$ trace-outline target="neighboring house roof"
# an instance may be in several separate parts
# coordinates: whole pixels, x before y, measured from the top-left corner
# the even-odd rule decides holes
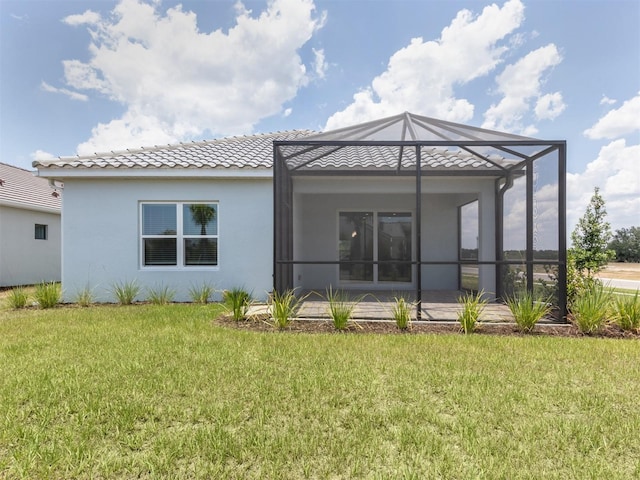
[[[273,140],[293,140],[308,136],[314,132],[306,130],[295,130],[285,132],[226,138],[214,140],[145,148],[79,157],[70,157],[32,162],[33,166],[42,172],[48,169],[213,169],[271,169],[273,162]]]
[[[27,170],[0,162],[0,205],[53,212],[60,212],[61,208],[61,200],[60,193],[50,186],[48,180],[35,176],[36,172],[32,172]]]

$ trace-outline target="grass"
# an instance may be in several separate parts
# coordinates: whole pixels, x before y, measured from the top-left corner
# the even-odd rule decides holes
[[[131,281],[127,281],[117,282],[113,284],[112,288],[112,292],[117,302],[121,305],[130,305],[133,303],[140,292],[141,288],[136,279]]]
[[[637,407],[638,377],[629,366],[640,364],[640,350],[636,341],[587,338],[467,336],[453,335],[279,335],[216,327],[210,322],[222,309],[218,306],[172,304],[17,310],[0,309],[0,478],[225,478],[230,479],[375,478],[639,478],[640,412]]]
[[[469,292],[459,297],[458,299],[461,309],[458,314],[458,321],[460,324],[462,332],[466,334],[473,333],[478,325],[480,316],[488,301],[483,298],[485,292],[481,291],[480,292],[474,293]]]
[[[348,326],[352,318],[353,313],[358,303],[362,300],[362,296],[354,299],[350,298],[349,294],[342,290],[333,290],[331,286],[326,292],[326,299],[329,305],[328,308],[328,313],[336,330],[341,331],[345,330]]]
[[[511,312],[520,331],[525,332],[531,332],[539,320],[543,318],[551,312],[551,305],[544,299],[535,298],[533,294],[526,289],[515,296],[506,299],[506,302]]]
[[[191,285],[189,289],[189,295],[191,299],[194,303],[202,304],[206,304],[210,301],[212,296],[215,292],[214,286],[206,282],[200,285]]]
[[[417,306],[402,296],[397,296],[393,299],[394,301],[391,311],[392,316],[398,329],[404,331],[411,328],[411,317],[413,311]]]
[[[619,296],[614,298],[614,321],[624,330],[638,330],[640,327],[640,290],[637,290],[633,296]]]
[[[587,290],[581,292],[577,295],[570,308],[574,323],[581,332],[586,334],[598,332],[605,326],[612,309],[612,291],[598,282],[594,282]]]
[[[295,316],[299,308],[309,295],[297,296],[295,290],[288,289],[282,293],[274,291],[270,299],[270,312],[273,320],[273,324],[277,329],[282,330],[288,327]]]
[[[43,282],[35,286],[34,297],[40,307],[41,308],[46,309],[55,307],[61,301],[61,284],[54,282]]]
[[[230,312],[234,320],[238,321],[246,319],[251,305],[253,301],[251,294],[242,287],[235,287],[231,289],[223,291],[222,295],[223,299],[223,303],[226,307],[228,312]]]
[[[172,302],[176,294],[176,291],[170,287],[165,285],[157,286],[153,288],[148,288],[148,301],[156,305],[166,305]]]
[[[26,308],[29,297],[29,291],[24,287],[19,286],[11,289],[6,295],[6,300],[7,304],[10,308],[17,309]]]

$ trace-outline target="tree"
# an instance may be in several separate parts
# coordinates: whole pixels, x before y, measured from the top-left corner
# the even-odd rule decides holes
[[[587,277],[591,277],[605,266],[611,260],[615,259],[615,252],[607,248],[612,235],[609,223],[605,221],[606,214],[605,201],[599,193],[599,189],[597,186],[584,215],[579,221],[571,236],[573,246],[570,252],[576,269],[579,274],[586,271]]]
[[[194,223],[201,226],[201,230],[200,235],[205,236],[207,235],[206,227],[215,217],[215,211],[213,207],[209,205],[205,204],[190,204],[189,207]]]
[[[616,260],[620,262],[640,262],[640,227],[635,227],[623,228],[616,231],[611,242],[609,244],[608,248],[614,250],[616,254]]]

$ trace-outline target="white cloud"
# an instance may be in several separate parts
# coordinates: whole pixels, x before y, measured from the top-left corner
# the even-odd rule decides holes
[[[474,107],[467,99],[455,97],[454,87],[486,75],[500,64],[509,47],[499,44],[519,27],[524,18],[524,5],[518,0],[509,0],[501,8],[494,4],[485,7],[480,15],[475,16],[468,10],[461,10],[449,25],[442,30],[440,38],[426,42],[421,38],[414,38],[409,45],[395,53],[390,59],[386,71],[374,79],[371,85],[354,94],[352,103],[343,110],[329,117],[325,129],[332,129],[394,114],[408,110],[453,121],[468,121],[473,115]]]
[[[326,72],[328,68],[325,58],[325,54],[323,49],[318,49],[320,50],[313,49],[314,57],[314,70],[317,77],[321,79],[325,78]]]
[[[198,28],[196,15],[179,6],[160,13],[157,1],[152,4],[139,0],[121,0],[108,18],[101,18],[89,11],[81,15],[66,17],[65,22],[71,25],[87,25],[92,37],[89,62],[70,60],[64,61],[65,79],[70,88],[98,92],[128,107],[123,117],[95,126],[89,140],[77,148],[79,152],[117,149],[191,138],[209,132],[212,136],[249,133],[255,124],[263,118],[281,113],[283,104],[295,97],[299,89],[308,84],[309,75],[298,51],[322,25],[325,17],[316,15],[313,0],[271,0],[264,11],[254,15],[239,2],[235,6],[236,24],[227,31],[201,32]]]
[[[48,160],[52,160],[57,158],[57,157],[50,153],[39,149],[34,152],[31,153],[31,159],[35,161]]]
[[[93,25],[98,23],[101,19],[99,14],[90,10],[87,10],[82,14],[69,15],[62,20],[65,23],[69,25],[76,26],[86,24]]]
[[[609,98],[608,96],[604,95],[603,95],[600,101],[600,105],[612,105],[618,102],[617,101],[617,100]]]
[[[566,107],[563,101],[562,95],[558,92],[551,94],[547,94],[539,97],[535,108],[535,112],[537,119],[554,119],[564,111]]]
[[[562,58],[555,45],[550,44],[531,52],[513,64],[507,66],[504,70],[496,79],[498,85],[497,90],[504,96],[498,104],[493,104],[484,114],[485,120],[483,124],[483,128],[502,130],[515,133],[532,132],[536,130],[532,125],[524,126],[524,120],[531,107],[529,102],[536,101],[535,112],[538,119],[552,119],[561,113],[565,107],[561,94],[557,92],[550,94],[542,94],[541,89],[544,73],[561,62]]]
[[[571,232],[576,222],[584,213],[595,187],[600,187],[600,192],[605,201],[608,214],[607,218],[614,230],[639,224],[640,200],[640,165],[637,160],[640,156],[640,145],[628,145],[624,139],[619,139],[611,142],[601,148],[597,158],[588,164],[586,170],[579,174],[567,174],[567,219],[568,231]]]
[[[88,101],[88,96],[68,89],[54,87],[43,81],[42,80],[40,88],[44,91],[52,93],[58,93],[63,94],[67,96],[73,100],[84,101]]]
[[[584,131],[584,135],[591,139],[611,139],[618,138],[636,131],[640,131],[640,91],[636,96],[626,101],[617,109],[609,111],[606,115],[599,119],[595,125]]]

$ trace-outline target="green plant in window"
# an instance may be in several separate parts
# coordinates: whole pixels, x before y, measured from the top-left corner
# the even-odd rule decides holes
[[[215,218],[215,209],[211,205],[203,204],[192,204],[188,206],[195,224],[201,227],[200,235],[204,236],[208,235],[207,234],[206,226]]]

